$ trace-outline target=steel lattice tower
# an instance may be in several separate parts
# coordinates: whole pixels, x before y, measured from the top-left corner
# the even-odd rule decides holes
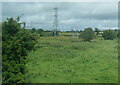
[[[54,16],[53,29],[53,35],[56,36],[58,35],[58,8],[56,8],[58,7],[54,8],[55,13]]]

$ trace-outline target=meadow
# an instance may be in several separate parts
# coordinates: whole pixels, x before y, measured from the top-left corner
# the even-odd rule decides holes
[[[38,42],[36,45],[36,50],[31,51],[28,56],[27,58],[27,62],[26,66],[27,70],[26,78],[26,82],[33,83],[114,83],[118,82],[118,44],[117,40],[105,40],[101,38],[94,39],[92,42],[85,42],[80,39],[64,36],[50,36],[48,37],[39,37]]]

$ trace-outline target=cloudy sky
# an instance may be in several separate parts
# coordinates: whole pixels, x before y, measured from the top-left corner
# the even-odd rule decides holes
[[[86,28],[86,27],[90,27],[94,28],[96,27],[102,29],[117,29],[118,25],[118,3],[116,2],[3,2],[2,5],[2,16],[3,21],[8,17],[14,17],[22,15],[20,14],[25,14],[21,17],[21,21],[23,21],[27,23],[27,28],[33,28],[31,27],[41,28],[45,30],[52,30],[53,28],[54,16],[53,18],[54,12],[53,8],[56,7],[58,7],[58,14],[59,26],[59,30],[80,30]]]

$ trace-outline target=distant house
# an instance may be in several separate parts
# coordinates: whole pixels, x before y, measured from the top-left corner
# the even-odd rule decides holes
[[[98,36],[102,36],[103,32],[102,30],[101,32],[99,32]],[[97,32],[94,33],[97,34]]]
[[[103,34],[103,31],[102,31],[100,32],[99,33],[99,34]]]
[[[101,37],[103,33],[102,31],[100,32],[99,32],[98,36]]]

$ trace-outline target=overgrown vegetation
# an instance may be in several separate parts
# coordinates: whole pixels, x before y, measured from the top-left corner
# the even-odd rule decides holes
[[[80,34],[80,38],[83,38],[85,42],[86,41],[90,41],[95,38],[95,34],[93,30],[91,29],[93,28],[87,28]]]
[[[3,83],[24,83],[25,81],[25,75],[26,71],[25,67],[27,55],[29,51],[31,51],[34,47],[36,40],[33,34],[31,33],[26,29],[24,29],[25,25],[25,23],[20,23],[19,20],[20,18],[19,17],[15,19],[11,18],[9,18],[5,21],[2,24],[2,77]]]
[[[104,30],[102,36],[105,40],[112,40],[116,38],[117,36],[117,32],[113,31],[115,30],[107,29],[109,30]]]
[[[62,36],[51,36],[47,37],[40,37],[38,40],[37,46],[38,46],[37,50],[35,51],[30,52],[28,56],[28,62],[26,65],[28,72],[26,75],[26,82],[29,83],[116,83],[118,80],[118,51],[117,53],[118,47],[117,49],[118,45],[116,38],[115,40],[109,40],[93,39],[93,41],[91,42],[83,42],[81,38],[77,39],[72,37]]]

